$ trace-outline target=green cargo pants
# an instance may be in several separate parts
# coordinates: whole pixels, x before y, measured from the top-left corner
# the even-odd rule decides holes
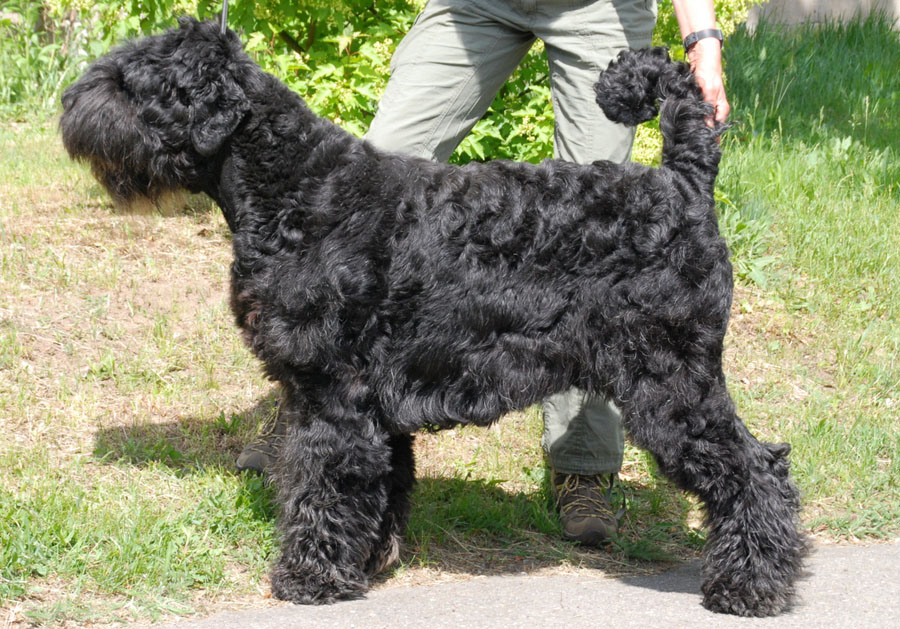
[[[608,121],[595,102],[593,86],[599,74],[622,49],[649,47],[656,18],[656,0],[430,0],[398,47],[391,61],[391,76],[366,139],[381,148],[445,162],[493,101],[494,96],[538,38],[544,41],[548,59],[555,120],[554,157],[586,164],[600,158],[621,162],[629,158],[635,130]],[[568,474],[596,474],[617,472],[621,466],[624,440],[620,416],[616,408],[599,398],[574,390],[554,395],[544,402],[544,446],[553,470]]]

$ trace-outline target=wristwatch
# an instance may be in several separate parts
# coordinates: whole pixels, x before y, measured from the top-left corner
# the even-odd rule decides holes
[[[706,29],[698,31],[689,34],[683,41],[683,47],[686,54],[692,46],[702,39],[712,37],[718,39],[722,45],[724,43],[724,37],[722,31],[718,29]]]

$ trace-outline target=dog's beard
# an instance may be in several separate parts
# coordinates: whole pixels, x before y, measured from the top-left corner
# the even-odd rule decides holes
[[[134,172],[128,172],[120,165],[116,165],[99,158],[92,158],[90,162],[91,170],[95,178],[106,190],[118,206],[128,206],[145,201],[153,203],[158,194],[153,192],[149,178]]]
[[[90,164],[93,175],[109,194],[118,210],[128,214],[169,216],[178,214],[186,206],[208,205],[211,201],[198,202],[198,196],[183,189],[154,189],[147,178],[142,178],[132,173],[125,174],[122,170],[103,160],[95,159]]]

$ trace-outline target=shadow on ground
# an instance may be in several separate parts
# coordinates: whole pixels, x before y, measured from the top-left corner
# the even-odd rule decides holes
[[[698,555],[703,539],[686,523],[692,506],[674,487],[627,482],[621,486],[629,506],[617,539],[604,549],[590,549],[562,540],[546,477],[539,488],[528,491],[511,491],[490,480],[450,477],[421,477],[412,498],[413,507],[400,566],[380,577],[379,582],[410,576],[416,583],[438,575],[493,575],[590,568],[609,576],[653,574]],[[163,466],[184,477],[210,469],[233,474],[260,507],[258,517],[275,525],[274,489],[252,473],[239,475],[233,466],[241,449],[275,413],[278,394],[274,391],[246,409],[228,416],[190,417],[167,423],[103,428],[95,434],[94,457],[109,465]]]
[[[95,435],[93,455],[102,461],[136,465],[161,464],[181,474],[188,474],[203,468],[216,467],[233,470],[235,461],[243,445],[254,438],[261,426],[274,416],[278,398],[277,393],[273,391],[245,410],[227,415],[223,412],[213,417],[186,417],[174,422],[110,427],[100,429]]]

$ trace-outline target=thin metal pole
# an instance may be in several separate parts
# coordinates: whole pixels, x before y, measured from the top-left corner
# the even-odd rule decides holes
[[[223,4],[221,16],[221,32],[223,35],[226,33],[227,27],[228,3],[228,0],[223,0]]]

